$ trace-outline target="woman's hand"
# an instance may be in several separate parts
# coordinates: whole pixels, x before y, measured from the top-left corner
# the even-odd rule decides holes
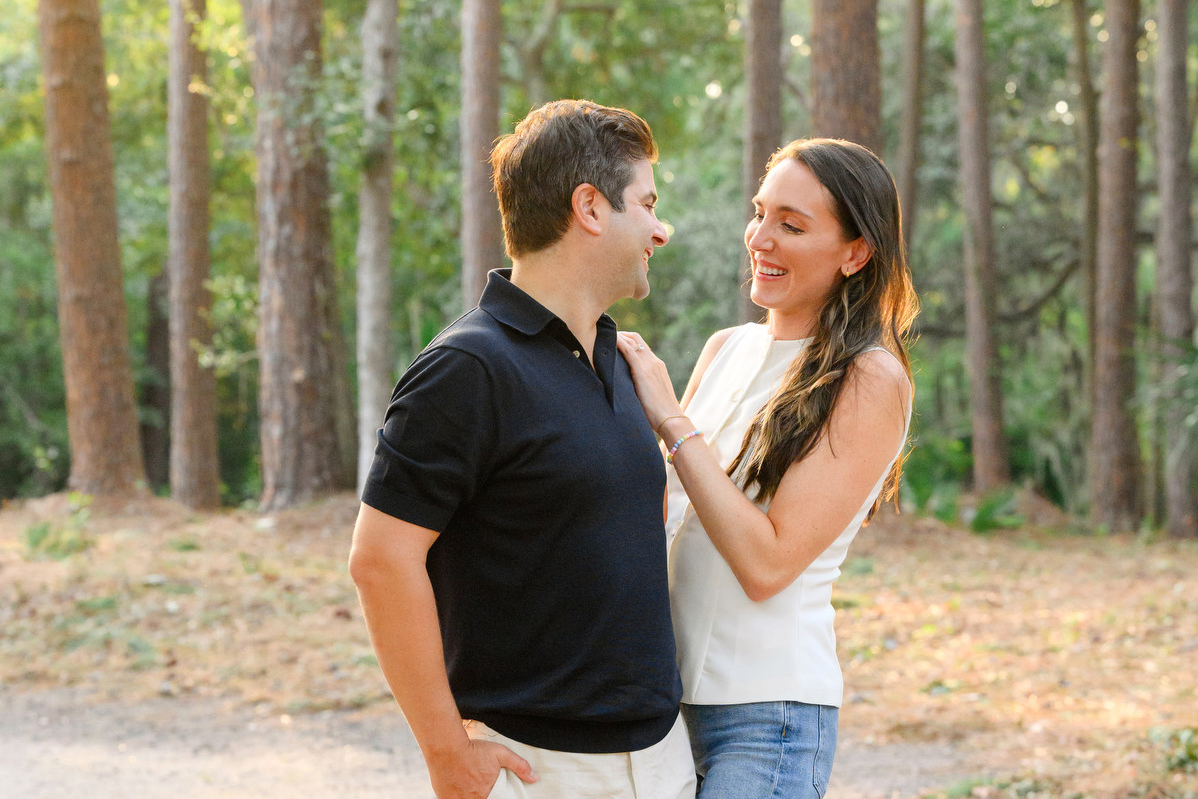
[[[661,435],[659,428],[666,419],[683,415],[665,363],[655,355],[637,332],[618,332],[617,347],[630,366],[635,388],[651,427]]]

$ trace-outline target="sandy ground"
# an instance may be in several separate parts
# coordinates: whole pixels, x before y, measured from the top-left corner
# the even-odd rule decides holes
[[[399,712],[382,706],[360,711],[335,711],[289,716],[217,700],[161,699],[131,703],[94,703],[77,688],[26,693],[0,692],[0,796],[4,799],[230,799],[380,799],[433,799],[419,750]],[[834,799],[906,799],[920,796],[929,789],[951,786],[970,776],[960,768],[961,755],[951,745],[911,743],[864,747],[850,739],[842,742],[828,796]]]
[[[200,515],[163,499],[84,504],[69,494],[0,506],[0,799],[206,799],[210,797],[432,799],[421,757],[379,674],[344,561],[358,501],[348,494],[276,515],[240,509]],[[1095,799],[1198,799],[1198,757],[1177,755],[1194,728],[1198,667],[1198,542],[1154,541],[1142,536],[1087,535],[1079,525],[1030,495],[1019,508],[1023,528],[983,535],[912,514],[881,516],[856,543],[837,588],[839,650],[848,687],[830,796],[834,799],[916,799],[951,796],[997,799],[1074,796]],[[44,542],[81,545],[56,554]]]

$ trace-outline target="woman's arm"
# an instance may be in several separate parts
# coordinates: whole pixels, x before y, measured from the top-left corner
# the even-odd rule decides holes
[[[714,545],[731,568],[749,599],[764,601],[787,587],[837,538],[858,511],[898,449],[904,435],[911,391],[904,369],[891,355],[873,350],[857,357],[825,432],[809,456],[791,466],[784,475],[767,514],[760,511],[728,477],[702,439],[688,440],[677,449],[673,462],[694,509]],[[669,406],[660,396],[659,360],[647,350],[636,350],[637,339],[621,340],[621,351],[629,358],[639,391],[643,382],[654,406],[650,416],[668,446],[694,428],[688,417],[672,418],[662,409]]]
[[[667,413],[659,416],[657,422],[650,416],[650,421],[655,432],[661,420],[671,415],[681,416],[700,385],[703,376],[718,352],[736,328],[728,328],[716,332],[709,338],[699,356],[689,379],[680,406],[675,398],[672,384],[663,361],[657,379],[664,377],[664,382],[660,386],[659,394]],[[621,332],[617,342],[619,347],[624,340],[631,349],[627,350],[632,353],[638,345],[645,346],[639,335]],[[663,495],[663,519],[668,519],[668,489]],[[662,450],[664,456],[667,444],[663,442]],[[638,384],[637,389],[639,394],[641,390]]]

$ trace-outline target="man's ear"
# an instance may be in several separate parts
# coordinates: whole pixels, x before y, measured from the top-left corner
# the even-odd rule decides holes
[[[849,256],[842,265],[841,271],[845,278],[854,274],[866,265],[873,256],[873,252],[863,236],[860,236],[850,244]]]
[[[582,183],[575,188],[572,194],[572,207],[574,219],[582,230],[597,236],[603,232],[606,213],[610,210],[605,197],[596,187],[588,183]]]

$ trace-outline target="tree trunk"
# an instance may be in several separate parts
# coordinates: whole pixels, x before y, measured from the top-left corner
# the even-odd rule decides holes
[[[461,282],[463,310],[476,306],[485,284],[487,272],[503,265],[502,227],[493,188],[489,158],[493,142],[499,136],[501,14],[499,0],[462,0],[462,46],[461,50],[462,94],[460,123],[461,149],[462,222],[461,228],[462,268]]]
[[[1186,429],[1186,418],[1193,408],[1186,407],[1182,387],[1184,358],[1192,344],[1194,328],[1190,243],[1192,186],[1189,154],[1191,141],[1186,76],[1187,42],[1186,0],[1160,0],[1157,13],[1158,49],[1156,88],[1160,214],[1157,247],[1156,297],[1162,356],[1162,419],[1164,426],[1165,525],[1172,536],[1198,537],[1198,500],[1195,496],[1195,473],[1198,454],[1193,431]]]
[[[256,0],[255,81],[259,106],[256,141],[258,164],[260,411],[264,510],[273,510],[292,506],[337,489],[353,486],[354,459],[347,456],[356,432],[344,430],[346,387],[344,342],[340,328],[332,251],[327,162],[314,100],[321,73],[320,40],[322,3],[309,0]]]
[[[913,240],[918,197],[918,169],[920,162],[920,149],[923,102],[922,86],[923,82],[925,30],[925,0],[909,0],[906,13],[905,35],[902,65],[902,94],[906,101],[903,106],[900,131],[898,185],[902,211],[902,231],[904,243],[909,253]]]
[[[359,491],[363,487],[372,461],[376,443],[376,430],[382,422],[394,381],[393,349],[390,326],[391,282],[390,264],[391,210],[393,189],[395,100],[398,64],[398,0],[369,0],[362,24],[363,58],[363,100],[367,141],[359,199],[359,232],[357,244],[357,345],[359,394],[358,401],[358,458],[357,481]]]
[[[147,318],[145,360],[145,378],[141,388],[140,440],[148,485],[155,491],[168,487],[170,471],[170,446],[171,392],[170,367],[169,278],[164,270],[150,279],[147,300]]]
[[[1091,75],[1089,55],[1089,13],[1085,0],[1071,0],[1076,77],[1079,87],[1080,106],[1076,115],[1079,157],[1082,176],[1083,202],[1079,257],[1083,280],[1087,335],[1086,382],[1088,403],[1093,406],[1093,380],[1095,325],[1095,268],[1098,227],[1098,163],[1097,152],[1098,100]]]
[[[1094,521],[1115,530],[1135,529],[1140,522],[1139,489],[1141,462],[1134,417],[1130,404],[1135,394],[1136,272],[1135,230],[1137,197],[1136,174],[1138,108],[1136,51],[1140,0],[1109,0],[1106,7],[1107,40],[1103,61],[1104,81],[1099,142],[1099,231],[1096,256],[1095,392],[1090,459],[1092,514]]]
[[[753,215],[752,199],[756,194],[769,159],[782,142],[781,94],[784,72],[781,60],[782,36],[782,0],[749,0],[744,58],[746,91],[742,181],[745,203],[745,222]],[[753,280],[745,257],[740,276],[740,317],[742,322],[759,321],[764,312],[750,300],[745,282]]]
[[[958,118],[961,159],[960,175],[964,210],[966,217],[965,256],[966,332],[972,418],[974,488],[984,493],[1006,483],[1010,478],[1008,449],[1005,437],[1000,358],[995,333],[997,281],[992,224],[992,203],[983,28],[981,0],[957,0],[955,45],[958,79]]]
[[[866,146],[880,155],[883,144],[880,117],[881,92],[880,57],[877,28],[877,0],[814,0],[812,12],[812,44],[811,77],[813,94],[812,126],[816,136],[848,139]]]
[[[69,484],[72,489],[95,494],[133,493],[145,481],[129,348],[130,344],[119,247],[114,175],[100,17],[97,0],[40,0],[39,23],[45,85],[47,156],[53,212],[59,319],[72,464]]]
[[[204,92],[191,90],[192,83],[206,81],[206,54],[198,47],[194,22],[206,18],[205,0],[170,0],[170,32],[171,38],[168,89],[168,146],[170,202],[168,225],[169,244],[168,267],[169,273],[171,407],[170,485],[173,499],[192,508],[211,508],[220,504],[217,420],[218,409],[216,379],[213,370],[200,364],[200,349],[211,346],[212,334],[209,318],[213,300],[206,283],[210,275],[210,163],[207,120],[209,103]]]

